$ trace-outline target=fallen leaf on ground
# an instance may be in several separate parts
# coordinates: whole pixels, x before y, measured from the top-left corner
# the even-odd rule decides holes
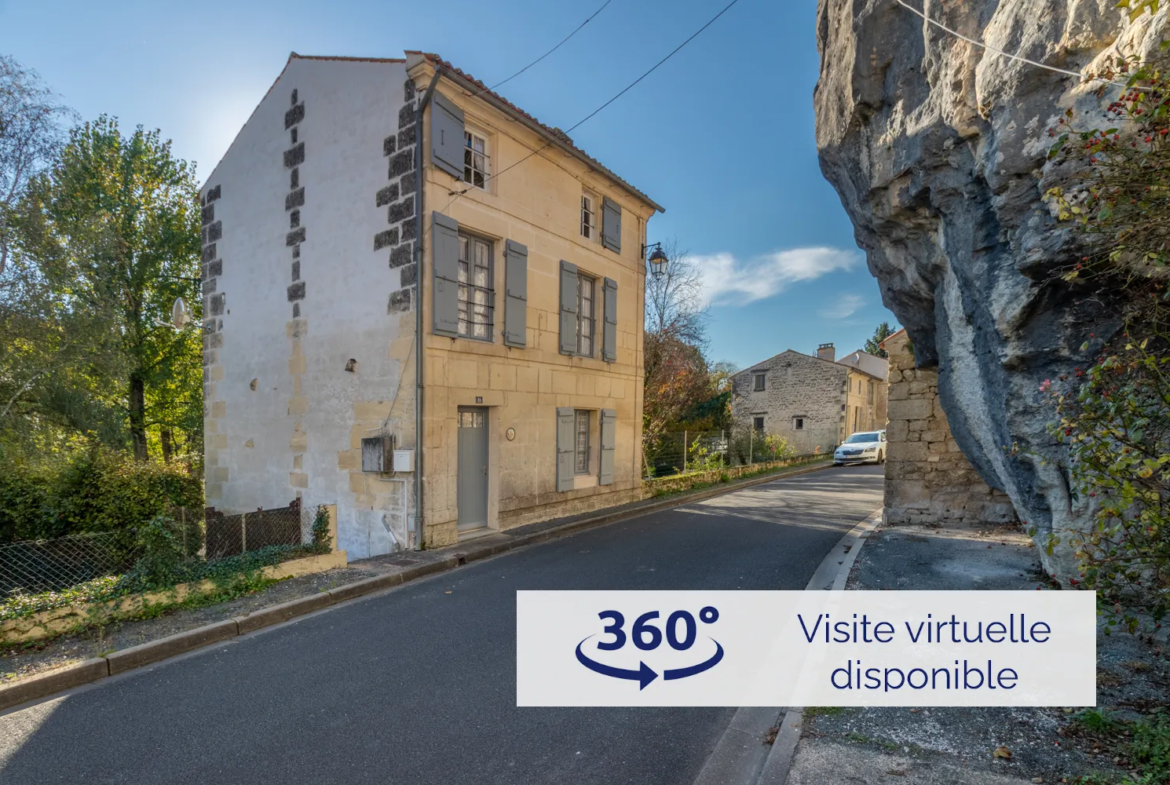
[[[1012,759],[1012,752],[1005,746],[998,746],[993,752],[993,758],[998,758],[1008,760]]]

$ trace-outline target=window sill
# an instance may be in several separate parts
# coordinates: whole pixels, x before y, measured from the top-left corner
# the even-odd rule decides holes
[[[573,490],[579,490],[597,487],[599,483],[597,475],[588,474],[584,475],[575,475],[574,480]]]

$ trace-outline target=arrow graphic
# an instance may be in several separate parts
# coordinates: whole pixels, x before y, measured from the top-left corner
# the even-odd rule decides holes
[[[665,670],[663,674],[663,680],[672,680],[681,679],[701,673],[712,668],[721,661],[724,655],[724,651],[721,645],[716,641],[712,641],[716,643],[717,649],[716,653],[709,659],[702,663],[684,668]]]
[[[624,669],[609,666],[592,660],[585,655],[582,650],[583,643],[593,636],[589,636],[580,642],[576,650],[576,655],[581,664],[593,671],[607,676],[640,682],[640,691],[658,677],[657,673],[643,662],[640,662],[640,670]],[[721,650],[718,656],[722,656]]]

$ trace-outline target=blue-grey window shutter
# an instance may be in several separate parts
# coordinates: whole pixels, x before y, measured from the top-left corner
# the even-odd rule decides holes
[[[617,282],[608,278],[604,278],[604,314],[602,352],[603,359],[607,362],[616,362],[617,292]]]
[[[438,212],[433,212],[433,258],[432,262],[433,278],[432,292],[433,334],[451,337],[458,337],[458,293],[459,247],[458,222],[453,219]]]
[[[572,407],[557,407],[557,424],[556,439],[557,453],[556,470],[557,492],[572,490],[574,485],[574,475],[575,413]]]
[[[616,442],[616,424],[617,414],[615,409],[602,409],[600,423],[600,462],[599,485],[612,485],[614,480],[614,462]]]
[[[560,274],[560,353],[572,355],[577,353],[578,278],[578,271],[576,265],[562,259]]]
[[[465,146],[464,129],[464,113],[460,108],[437,91],[433,96],[431,136],[431,156],[433,165],[459,179],[464,177],[464,150]]]
[[[504,344],[513,347],[526,348],[527,268],[527,247],[512,240],[507,240],[505,254],[505,287]]]
[[[603,197],[602,224],[602,242],[603,246],[617,253],[621,254],[622,210],[618,204],[607,197]]]

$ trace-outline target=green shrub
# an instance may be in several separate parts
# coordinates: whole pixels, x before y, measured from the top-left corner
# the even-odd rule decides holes
[[[76,454],[57,463],[33,465],[11,461],[0,466],[0,542],[57,537],[76,533],[106,531],[130,531],[174,507],[201,509],[204,503],[202,477],[183,462],[139,461],[105,449]]]
[[[157,587],[172,585],[180,581],[183,574],[186,556],[182,533],[173,520],[163,515],[158,515],[138,529],[137,536],[138,544],[141,549],[141,554],[134,567],[134,571],[148,586]]]
[[[312,545],[318,550],[323,553],[327,553],[331,551],[333,543],[333,539],[330,533],[329,518],[327,507],[321,504],[317,509],[311,531],[312,541]]]

